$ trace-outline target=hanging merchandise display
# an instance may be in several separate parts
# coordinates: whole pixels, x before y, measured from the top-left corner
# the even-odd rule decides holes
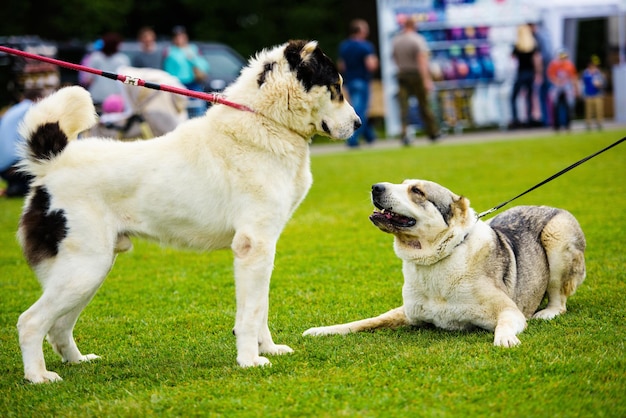
[[[459,132],[468,127],[487,125],[505,126],[507,116],[500,109],[507,106],[507,101],[495,106],[473,106],[477,94],[480,100],[502,101],[506,95],[501,94],[500,89],[510,89],[515,69],[511,66],[511,46],[514,42],[517,25],[538,21],[538,15],[535,8],[529,7],[523,0],[378,0],[378,12],[381,60],[381,70],[385,100],[385,123],[388,136],[398,135],[400,128],[399,112],[396,97],[397,93],[396,70],[391,57],[391,45],[393,37],[400,31],[400,23],[411,17],[417,21],[417,30],[427,41],[430,51],[429,67],[435,87],[431,100],[444,130]],[[415,108],[409,113],[415,115],[419,113]],[[417,101],[411,101],[412,106],[417,106]]]

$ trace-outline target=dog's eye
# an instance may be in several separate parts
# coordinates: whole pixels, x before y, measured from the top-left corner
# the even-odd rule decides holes
[[[424,193],[416,186],[412,186],[411,191],[412,193],[417,194],[421,196],[424,196]]]

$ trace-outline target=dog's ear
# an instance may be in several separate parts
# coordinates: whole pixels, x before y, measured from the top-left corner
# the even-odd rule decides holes
[[[302,64],[311,61],[318,46],[317,41],[292,40],[287,43],[284,54],[292,70],[295,70],[301,68]]]
[[[260,87],[265,83],[268,73],[272,72],[276,63],[277,62],[266,62],[264,65],[263,71],[259,74],[259,76],[257,80],[258,86]]]
[[[297,70],[299,66],[302,62],[301,52],[307,43],[306,41],[298,40],[290,40],[286,45],[284,53],[286,59],[289,64],[292,71]]]
[[[467,219],[470,213],[470,200],[463,196],[459,196],[457,199],[453,200],[451,207],[451,221],[458,220],[458,222],[462,222]]]
[[[305,44],[302,48],[300,52],[300,56],[303,62],[307,62],[312,56],[318,45],[317,41],[309,41],[309,42]]]
[[[290,67],[290,70],[296,73],[296,77],[302,84],[307,92],[314,86],[329,86],[339,81],[339,74],[333,61],[320,50],[317,41],[311,41],[298,40],[294,41],[290,41],[285,45],[284,55]]]

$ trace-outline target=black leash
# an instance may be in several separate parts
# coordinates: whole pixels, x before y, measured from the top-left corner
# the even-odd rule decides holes
[[[619,140],[608,146],[592,154],[567,167],[555,174],[520,194],[492,208],[477,215],[477,220],[485,216],[498,210],[513,201],[562,175],[585,162],[598,155],[612,148],[625,141],[626,137],[624,137]]]

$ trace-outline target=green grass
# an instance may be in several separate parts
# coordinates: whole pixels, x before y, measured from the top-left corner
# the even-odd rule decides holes
[[[405,178],[427,178],[469,197],[478,212],[512,197],[569,164],[622,137],[626,132],[610,131],[478,144],[442,145],[405,149],[367,150],[312,157],[315,182],[311,192],[288,225],[279,242],[271,294],[270,323],[275,341],[295,348],[295,354],[272,358],[272,368],[241,370],[235,363],[235,340],[231,333],[235,311],[231,253],[224,251],[205,254],[167,249],[136,239],[134,251],[120,256],[106,282],[79,320],[74,334],[83,353],[98,353],[103,359],[83,365],[65,366],[46,344],[44,350],[49,369],[58,372],[66,380],[54,385],[25,385],[15,326],[18,316],[39,297],[40,287],[24,261],[14,237],[22,201],[0,199],[0,417],[95,416],[267,416],[464,417],[468,416],[527,417],[626,417],[626,283],[624,241],[626,234],[626,145],[616,147],[514,203],[565,207],[579,219],[587,238],[587,280],[568,302],[569,313],[550,322],[531,322],[520,338],[523,345],[509,350],[492,346],[493,335],[487,332],[448,332],[435,329],[407,329],[318,338],[300,336],[307,328],[373,316],[401,304],[400,261],[394,256],[391,236],[382,233],[367,220],[372,208],[369,198],[370,185],[379,181],[399,182]]]

